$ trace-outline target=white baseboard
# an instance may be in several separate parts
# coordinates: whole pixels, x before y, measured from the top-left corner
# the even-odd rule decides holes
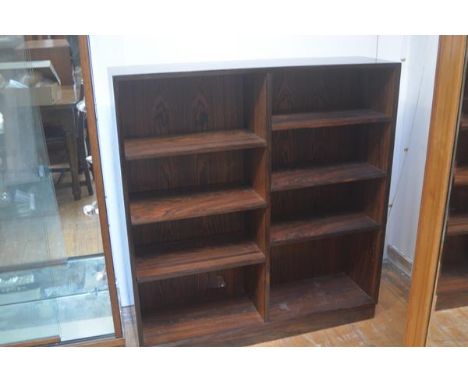
[[[406,256],[395,247],[393,245],[389,244],[387,247],[387,251],[388,259],[399,269],[404,272],[407,276],[411,277],[412,267],[412,260]]]

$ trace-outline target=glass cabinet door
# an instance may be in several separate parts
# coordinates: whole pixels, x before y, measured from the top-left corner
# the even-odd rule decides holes
[[[87,139],[86,113],[76,37],[55,36],[0,36],[0,344],[22,343],[53,344],[114,334],[114,328],[92,170],[92,160]]]

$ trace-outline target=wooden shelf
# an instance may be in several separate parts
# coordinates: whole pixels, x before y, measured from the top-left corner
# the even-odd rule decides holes
[[[459,167],[455,168],[454,180],[454,184],[457,186],[464,186],[468,185],[468,167]]]
[[[367,109],[361,109],[359,110],[350,110],[323,112],[286,114],[276,115],[272,115],[272,130],[277,131],[293,129],[330,127],[351,125],[373,123],[379,123],[390,122],[391,118],[383,113]]]
[[[271,308],[269,321],[264,322],[249,299],[245,297],[195,305],[187,307],[170,309],[143,315],[142,320],[144,342],[145,346],[154,346],[217,345],[244,345],[274,339],[288,334],[293,335],[306,329],[315,330],[339,324],[341,316],[343,322],[350,322],[346,312],[373,308],[376,304],[353,280],[341,273],[271,286]],[[327,320],[322,319],[326,314]]]
[[[192,343],[197,338],[211,336],[213,341],[215,336],[224,332],[237,331],[248,328],[262,325],[263,321],[252,302],[246,297],[241,298],[189,306],[188,307],[169,309],[149,315],[143,315],[142,320],[144,343],[146,346],[157,345],[182,345],[187,342]]]
[[[303,168],[277,171],[272,173],[271,187],[272,191],[282,191],[330,184],[345,183],[363,180],[373,179],[385,177],[385,172],[374,166],[368,163],[347,163],[338,165],[310,168]]]
[[[447,235],[451,236],[455,235],[468,234],[468,214],[466,215],[457,215],[449,216],[447,226]]]
[[[300,316],[308,316],[321,313],[354,308],[366,305],[373,305],[374,303],[370,297],[350,278],[346,275],[341,273],[334,275],[330,275],[303,280],[290,283],[285,283],[271,286],[271,305],[270,318],[272,322],[279,321],[283,321]]]
[[[379,224],[368,216],[362,213],[355,213],[353,214],[339,215],[322,218],[318,218],[302,220],[296,220],[272,224],[271,229],[271,245],[274,246],[292,243],[301,242],[324,237],[351,233],[375,230],[379,228]]]
[[[230,130],[198,133],[174,136],[131,139],[125,140],[125,157],[127,161],[182,155],[200,154],[205,153],[266,147],[266,141],[250,131],[238,129],[239,130]]]
[[[444,269],[440,274],[439,284],[438,289],[438,293],[447,293],[468,292],[468,264],[464,263],[459,267],[451,269]]]
[[[163,197],[149,197],[151,196],[136,197],[130,201],[130,207],[131,221],[133,225],[139,225],[159,222],[181,220],[191,218],[251,210],[266,207],[266,203],[264,199],[253,190],[248,188],[240,188],[220,191],[207,192]]]
[[[198,240],[184,243],[179,242],[171,243],[164,245],[151,246],[137,249],[135,261],[136,265],[136,278],[139,283],[183,276],[251,265],[265,262],[265,255],[258,247],[255,242],[246,240],[227,243],[222,240]]]

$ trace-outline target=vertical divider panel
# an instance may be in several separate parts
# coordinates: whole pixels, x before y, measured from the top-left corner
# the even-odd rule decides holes
[[[270,267],[270,207],[270,137],[271,125],[269,98],[268,73],[256,72],[246,76],[244,85],[245,97],[245,122],[248,129],[267,141],[267,147],[251,150],[249,159],[247,162],[250,167],[253,188],[267,203],[267,208],[253,211],[252,216],[251,227],[256,243],[265,255],[266,259],[265,263],[254,267],[246,278],[247,286],[253,301],[258,311],[265,321],[268,321],[269,311]]]

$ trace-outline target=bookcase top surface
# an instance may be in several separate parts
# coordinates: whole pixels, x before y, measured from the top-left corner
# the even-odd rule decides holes
[[[393,66],[400,65],[399,62],[386,61],[371,57],[320,57],[273,59],[247,60],[230,61],[208,62],[182,63],[177,63],[153,65],[133,65],[114,67],[109,68],[109,75],[115,79],[121,80],[151,77],[159,74],[163,75],[174,74],[200,75],[206,72],[221,71],[226,71],[239,72],[251,70],[269,70],[291,68],[333,66],[368,66],[372,65]]]

